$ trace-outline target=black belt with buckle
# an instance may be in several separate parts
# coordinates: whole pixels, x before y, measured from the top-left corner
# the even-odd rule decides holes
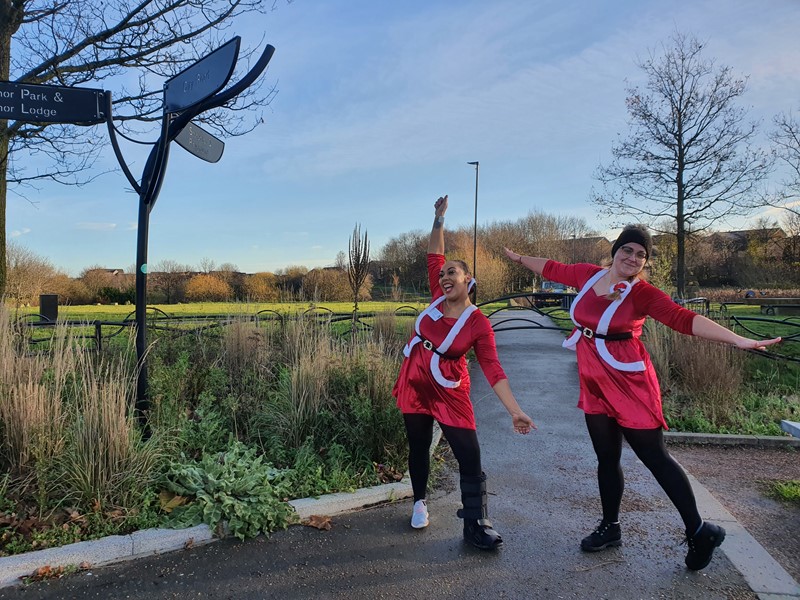
[[[579,329],[584,337],[589,338],[587,339],[597,338],[610,341],[617,341],[631,339],[634,334],[630,331],[617,333],[603,334],[597,333],[587,327],[580,327]]]
[[[418,334],[415,335],[422,341],[422,346],[444,358],[451,360],[456,360],[460,357],[453,357],[439,351],[435,345],[430,341]]]

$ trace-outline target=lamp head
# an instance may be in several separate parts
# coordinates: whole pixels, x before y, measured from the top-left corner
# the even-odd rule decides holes
[[[467,164],[471,165],[475,165],[475,166],[479,165],[479,161],[476,161],[472,162],[468,162]]]

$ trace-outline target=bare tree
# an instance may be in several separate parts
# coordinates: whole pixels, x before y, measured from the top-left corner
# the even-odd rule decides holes
[[[356,224],[352,235],[349,241],[348,262],[348,278],[353,295],[354,305],[354,321],[358,308],[359,291],[366,280],[369,273],[369,264],[370,263],[368,233],[365,231],[362,239],[360,228],[360,224]]]
[[[792,113],[778,115],[774,121],[776,128],[770,135],[771,139],[775,145],[777,157],[788,171],[788,177],[782,182],[783,188],[778,192],[767,199],[768,204],[781,208],[795,215],[800,217],[800,125]]]
[[[234,298],[240,300],[245,296],[244,285],[244,274],[239,271],[239,267],[233,263],[228,262],[219,265],[213,274],[227,283],[233,291]]]
[[[199,267],[199,271],[205,274],[210,274],[216,270],[216,264],[214,260],[208,257],[204,257],[200,260]]]
[[[386,263],[388,267],[397,273],[400,283],[407,288],[412,286],[418,292],[428,288],[428,276],[426,255],[428,236],[420,231],[413,231],[401,235],[388,241],[379,254],[380,260]]]
[[[157,263],[152,274],[155,281],[155,288],[161,291],[167,304],[171,304],[182,299],[186,283],[190,277],[192,269],[187,265],[180,264],[176,261],[168,259],[164,259]]]
[[[7,297],[13,299],[16,309],[23,304],[36,302],[50,279],[55,276],[56,271],[48,260],[38,256],[30,250],[13,242],[9,242],[6,256],[8,273],[7,286]]]
[[[784,261],[799,268],[800,266],[800,212],[791,211],[784,214],[781,222],[783,228],[787,235],[784,251]]]
[[[772,161],[769,154],[752,146],[757,124],[745,122],[746,111],[735,103],[746,91],[746,79],[734,77],[730,67],[715,68],[714,61],[702,57],[703,44],[691,36],[675,33],[671,39],[671,46],[662,45],[662,55],[651,54],[638,64],[647,76],[646,90],[629,86],[627,100],[630,130],[628,137],[612,147],[613,162],[608,166],[600,166],[596,175],[604,189],[602,194],[594,193],[594,200],[606,214],[618,219],[625,215],[652,224],[666,216],[675,222],[676,244],[676,280],[678,297],[683,297],[685,289],[685,247],[687,230],[700,231],[709,227],[716,221],[732,215],[747,215],[761,203],[760,186],[772,169]]]
[[[248,13],[264,13],[276,8],[277,1],[245,0],[118,0],[114,2],[97,2],[92,0],[0,0],[0,81],[34,84],[52,84],[71,87],[86,84],[97,85],[106,80],[113,84],[114,120],[127,133],[160,118],[162,109],[160,91],[164,81],[221,44],[223,35],[233,19]],[[103,147],[105,138],[98,129],[47,123],[29,123],[0,120],[0,296],[5,288],[5,224],[7,193],[10,189],[24,197],[24,187],[34,187],[44,179],[72,185],[85,184],[97,175],[91,168]],[[257,82],[228,105],[198,117],[219,135],[242,135],[262,121],[260,111],[272,98],[274,89],[263,92]],[[32,154],[45,159],[32,168],[28,158]],[[249,50],[241,53],[246,63],[252,54]],[[137,82],[129,89],[126,82]]]

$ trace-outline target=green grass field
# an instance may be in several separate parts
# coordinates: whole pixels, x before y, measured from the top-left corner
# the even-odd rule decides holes
[[[353,306],[352,302],[328,302],[315,304],[307,302],[287,303],[266,303],[202,302],[198,303],[148,305],[148,308],[154,308],[172,317],[184,317],[210,315],[234,316],[253,315],[266,310],[274,311],[284,315],[298,315],[308,311],[331,312],[338,314],[352,314]],[[131,305],[81,305],[79,306],[59,306],[58,313],[59,319],[66,320],[93,321],[121,321],[126,318],[133,318],[135,307]],[[426,304],[418,303],[384,302],[360,302],[359,313],[392,312],[401,307],[410,306],[418,310],[425,308]],[[16,312],[12,310],[12,316],[38,315],[38,307],[25,307]]]

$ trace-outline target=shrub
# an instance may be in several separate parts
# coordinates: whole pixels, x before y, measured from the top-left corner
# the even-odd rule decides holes
[[[245,278],[243,286],[246,299],[250,302],[276,302],[279,298],[279,290],[277,284],[277,278],[274,274],[266,272],[256,273]]]
[[[213,275],[199,274],[191,278],[186,285],[185,296],[188,301],[197,302],[219,302],[231,300],[233,297],[233,290],[231,286],[221,279]]]
[[[307,273],[303,278],[303,292],[305,297],[316,302],[339,301],[352,300],[352,293],[349,282],[347,272],[343,270],[334,268],[335,269],[315,269]]]

